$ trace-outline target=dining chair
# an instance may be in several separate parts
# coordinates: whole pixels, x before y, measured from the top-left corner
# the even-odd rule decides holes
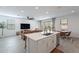
[[[71,36],[71,32],[68,32],[64,35],[66,35],[66,39],[71,39],[70,34]]]
[[[66,36],[65,32],[60,32],[60,38],[65,39],[66,37]]]

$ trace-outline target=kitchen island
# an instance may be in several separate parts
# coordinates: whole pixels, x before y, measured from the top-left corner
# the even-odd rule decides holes
[[[56,34],[58,34],[58,32],[54,32],[49,35],[43,35],[42,32],[39,32],[35,33],[25,34],[26,38],[27,36],[26,43],[26,51],[29,53],[49,53],[50,52],[56,47],[57,43],[57,39]]]

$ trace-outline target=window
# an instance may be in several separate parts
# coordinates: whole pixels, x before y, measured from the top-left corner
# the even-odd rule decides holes
[[[9,19],[8,21],[7,19],[7,29],[10,30],[14,30],[15,28],[15,24],[14,20]]]
[[[68,28],[68,19],[66,18],[62,19],[60,21],[61,30],[66,31]]]
[[[44,19],[46,20],[41,20],[40,23],[40,28],[44,31],[51,31],[55,30],[55,19]]]

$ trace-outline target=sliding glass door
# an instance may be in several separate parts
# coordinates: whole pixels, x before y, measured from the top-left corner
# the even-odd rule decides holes
[[[15,31],[15,23],[13,19],[13,21],[11,20],[4,20],[0,21],[0,37],[4,37],[14,35]]]
[[[52,19],[48,19],[42,20],[40,22],[40,28],[44,31],[51,31],[55,30],[55,19],[54,19],[50,18]]]
[[[3,22],[0,22],[0,37],[3,37],[4,33],[3,30],[4,32],[5,25],[5,21],[1,21]]]

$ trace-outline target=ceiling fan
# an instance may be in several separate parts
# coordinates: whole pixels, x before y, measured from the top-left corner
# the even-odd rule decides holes
[[[30,20],[34,20],[34,18],[32,17],[27,16],[27,19]]]

